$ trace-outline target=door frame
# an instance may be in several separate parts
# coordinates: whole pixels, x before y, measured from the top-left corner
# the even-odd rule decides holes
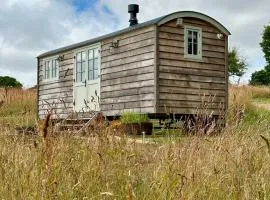
[[[101,80],[101,42],[97,42],[99,43],[96,43],[86,46],[76,49],[73,53],[73,62],[74,60],[73,67],[73,93],[72,91],[73,97],[73,112],[76,112],[75,107],[76,102],[75,101],[75,95],[76,85],[75,87],[76,81],[76,65],[77,63],[76,58],[77,60],[76,56],[78,52],[85,51],[87,52],[90,49],[95,48],[99,48],[100,52],[99,53],[99,86],[99,98],[100,98]],[[86,60],[87,64],[86,74],[88,77],[88,60]],[[88,59],[88,56],[87,57]],[[99,106],[100,108],[100,105]]]

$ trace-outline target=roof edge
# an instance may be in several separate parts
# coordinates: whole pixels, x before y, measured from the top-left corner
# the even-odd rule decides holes
[[[176,12],[165,16],[161,18],[157,24],[159,26],[160,26],[165,23],[174,19],[179,18],[189,17],[196,18],[206,21],[211,24],[217,28],[224,34],[228,36],[229,35],[231,35],[231,33],[219,22],[213,18],[209,16],[199,12],[191,11],[179,11],[181,12]]]
[[[193,11],[179,11],[181,12],[177,12],[173,13],[160,17],[141,23],[138,24],[131,27],[128,27],[118,31],[107,34],[88,40],[73,44],[63,47],[46,52],[41,54],[36,57],[39,58],[43,58],[49,56],[50,56],[81,47],[99,42],[102,40],[117,36],[128,32],[149,26],[155,25],[159,26],[169,21],[177,18],[190,17],[197,18],[208,22],[218,29],[224,34],[228,36],[232,34],[220,23],[216,20],[209,16],[202,13],[197,12]]]
[[[164,17],[159,17],[142,23],[119,30],[108,34],[103,35],[87,40],[77,43],[76,43],[66,46],[49,51],[41,54],[37,56],[37,58],[41,58],[53,55],[59,53],[63,52],[77,48],[83,47],[84,46],[93,44],[101,41],[102,40],[117,36],[122,34],[127,33],[131,31],[150,26],[156,25],[159,20]]]

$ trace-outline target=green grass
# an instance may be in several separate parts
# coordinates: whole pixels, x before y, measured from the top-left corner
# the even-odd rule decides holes
[[[144,114],[141,114],[133,112],[125,112],[121,114],[120,121],[125,124],[132,123],[136,123],[149,122],[150,120],[148,116]]]
[[[251,125],[257,125],[256,123],[263,121],[268,122],[266,121],[270,122],[270,110],[267,110],[263,108],[257,107],[255,106],[257,105],[249,104],[246,108],[243,120],[246,124]]]

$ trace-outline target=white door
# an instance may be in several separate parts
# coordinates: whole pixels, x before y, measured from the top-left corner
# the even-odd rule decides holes
[[[100,49],[99,44],[80,51],[76,52],[75,72],[74,93],[74,111],[78,112],[99,111],[100,86]]]

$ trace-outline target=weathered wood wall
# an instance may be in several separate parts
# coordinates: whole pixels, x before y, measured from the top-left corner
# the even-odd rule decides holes
[[[184,58],[184,26],[178,27],[176,25],[176,20],[173,20],[164,24],[158,28],[158,73],[158,88],[157,99],[158,97],[157,113],[167,113],[192,114],[196,113],[197,109],[201,109],[206,106],[208,111],[212,111],[217,115],[227,104],[227,82],[226,65],[227,47],[226,43],[227,39],[225,35],[222,39],[217,39],[217,34],[221,32],[208,23],[198,19],[190,18],[183,18],[183,24],[202,28],[202,60],[195,60]],[[202,105],[206,102],[205,106]]]
[[[43,77],[44,79],[44,58],[38,59],[38,85],[39,83],[38,92],[38,114],[40,119],[43,119],[53,108],[53,118],[64,118],[73,111],[73,79],[74,61],[74,57],[73,51],[63,53],[59,54],[64,56],[62,61],[60,61],[59,66],[59,80],[50,82],[44,82]]]
[[[155,46],[156,37],[155,26],[151,26],[146,28],[140,29],[112,38],[102,41],[101,50],[102,48],[101,57],[101,110],[106,115],[110,116],[118,114],[125,111],[133,111],[147,113],[154,113],[155,99],[154,72],[155,68]],[[110,43],[117,40],[119,41],[119,46],[113,50],[110,50]]]

